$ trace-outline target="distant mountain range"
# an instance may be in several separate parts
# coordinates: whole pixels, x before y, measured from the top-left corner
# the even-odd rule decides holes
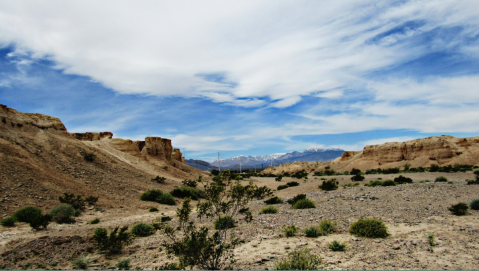
[[[218,167],[214,166],[213,166],[209,163],[205,161],[192,159],[189,159],[185,160],[185,163],[190,166],[203,171],[210,171],[214,169],[218,169]]]
[[[239,156],[227,159],[220,159],[220,168],[239,169],[241,163],[242,169],[251,168],[255,168],[260,169],[268,167],[270,165],[277,166],[284,163],[289,163],[297,161],[309,162],[320,161],[329,161],[341,156],[344,150],[336,148],[328,149],[316,148],[312,148],[301,152],[296,151],[284,154],[276,154],[256,156]],[[216,160],[209,163],[212,166],[218,167],[218,161]]]

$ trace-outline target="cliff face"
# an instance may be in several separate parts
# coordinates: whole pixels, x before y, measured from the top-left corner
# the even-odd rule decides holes
[[[4,124],[8,124],[12,127],[17,128],[25,128],[34,127],[42,129],[48,129],[66,132],[67,130],[63,123],[57,118],[45,115],[34,113],[23,113],[8,107],[5,105],[0,104],[0,121]]]
[[[106,139],[112,139],[113,135],[113,133],[109,132],[103,132],[97,133],[87,132],[85,133],[72,133],[72,134],[76,139],[84,141],[90,141]]]
[[[136,141],[121,139],[112,139],[112,145],[117,149],[121,151],[137,157],[142,157],[146,159],[152,159],[170,161],[176,161],[184,163],[184,159],[179,149],[173,149],[170,139],[167,139],[159,137],[148,137],[143,141]]]

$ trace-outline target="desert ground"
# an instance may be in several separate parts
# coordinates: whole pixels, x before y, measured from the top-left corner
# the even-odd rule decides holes
[[[336,178],[339,182],[340,189],[327,192],[320,190],[321,178],[310,175],[305,179],[284,178],[280,183],[271,178],[251,178],[255,184],[268,186],[274,190],[281,184],[291,181],[298,181],[301,185],[274,192],[284,200],[304,192],[316,205],[316,209],[293,210],[287,202],[276,205],[280,211],[276,214],[259,214],[260,210],[267,205],[261,200],[252,201],[249,206],[254,216],[253,222],[249,223],[239,220],[238,226],[232,230],[245,242],[234,250],[237,261],[234,269],[272,269],[275,261],[284,257],[297,248],[306,247],[323,259],[322,269],[436,269],[467,270],[476,269],[479,264],[479,211],[470,210],[467,216],[455,216],[448,211],[448,207],[459,202],[467,203],[479,197],[479,185],[466,185],[465,180],[475,178],[473,172],[459,173],[425,173],[401,174],[413,179],[414,183],[388,187],[363,187],[369,180],[392,179],[400,174],[382,175],[367,175],[361,186],[343,189],[342,184],[351,183],[350,176],[328,176],[324,179]],[[133,226],[141,222],[148,223],[163,215],[174,217],[177,206],[162,205],[151,202],[142,205],[138,208],[111,208],[100,205],[101,210],[89,209],[81,215],[74,224],[50,224],[47,230],[33,231],[26,223],[18,223],[14,228],[0,227],[0,267],[4,269],[71,269],[74,259],[84,255],[89,261],[89,269],[113,269],[118,261],[129,258],[133,269],[154,269],[173,260],[168,258],[161,246],[168,239],[159,231],[148,237],[138,237],[118,255],[106,255],[95,250],[92,239],[94,230],[101,227],[111,229],[117,226]],[[361,217],[381,218],[387,226],[390,234],[387,238],[372,239],[355,237],[348,232],[349,226]],[[334,220],[338,226],[338,233],[314,238],[307,238],[301,231],[311,226],[317,226],[320,220],[327,218]],[[347,243],[347,250],[343,252],[332,252],[326,245],[334,240]],[[282,226],[293,225],[301,229],[295,237],[284,237]],[[426,233],[433,233],[436,237],[435,246],[429,246]],[[454,183],[433,183],[437,176],[444,176]],[[92,218],[101,218],[101,223],[94,225],[87,224]],[[159,213],[148,212],[149,207],[158,207]],[[212,225],[211,221],[202,221],[207,225]],[[176,225],[175,217],[169,224]],[[433,181],[428,183],[418,183],[425,180]]]

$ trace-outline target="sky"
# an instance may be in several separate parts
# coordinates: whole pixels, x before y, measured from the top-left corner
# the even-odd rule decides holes
[[[20,111],[40,113],[60,118],[70,132],[114,132],[114,137],[141,140],[148,135],[172,139],[174,147],[186,150],[186,158],[214,161],[219,151],[222,158],[244,155],[260,155],[298,151],[315,147],[360,150],[367,145],[402,141],[446,134],[460,137],[479,136],[479,0],[326,1],[283,0],[199,1],[108,1],[46,1],[0,0],[0,103]]]

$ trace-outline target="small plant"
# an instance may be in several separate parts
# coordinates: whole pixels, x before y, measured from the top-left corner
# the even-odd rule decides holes
[[[15,217],[11,216],[12,217],[7,217],[1,220],[0,223],[2,226],[7,227],[12,227],[14,226],[16,221]]]
[[[185,268],[185,267],[181,262],[179,263],[168,263],[163,265],[157,268],[159,269],[156,270],[184,270]]]
[[[103,228],[98,228],[94,233],[93,239],[95,240],[95,244],[97,248],[101,251],[107,251],[112,254],[119,253],[122,249],[124,245],[129,245],[132,241],[132,237],[128,230],[128,226],[123,227],[120,229],[117,225],[112,231],[109,236],[107,230]]]
[[[339,182],[334,178],[333,179],[327,180],[322,182],[322,184],[318,187],[321,189],[327,191],[337,190]]]
[[[280,175],[276,177],[275,180],[275,181],[280,182],[282,180],[283,176],[284,175]]]
[[[192,188],[196,188],[197,186],[197,182],[193,180],[185,180],[181,183],[185,186],[192,187]]]
[[[87,269],[89,262],[89,260],[85,258],[87,257],[81,256],[75,260],[72,264],[73,269],[82,270],[83,270]]]
[[[100,219],[98,218],[94,218],[96,219],[92,219],[89,223],[90,224],[96,224],[100,223]]]
[[[324,236],[328,235],[337,231],[337,223],[330,219],[324,219],[320,221],[319,225],[319,229],[320,233]]]
[[[291,225],[289,226],[285,226],[282,230],[285,234],[286,237],[291,237],[295,235],[298,231],[298,229],[294,226],[296,225]]]
[[[282,190],[290,187],[287,185],[279,185],[277,188],[278,192],[280,190]]]
[[[21,209],[14,214],[16,221],[29,223],[29,224],[34,230],[46,229],[48,225],[52,219],[52,215],[48,214],[43,215],[41,209],[40,209],[36,207],[26,207]]]
[[[230,216],[223,216],[216,220],[215,219],[214,226],[215,230],[222,229],[227,229],[236,227],[236,221]]]
[[[316,208],[315,203],[308,199],[304,199],[296,202],[292,207],[294,209],[303,209]]]
[[[401,175],[400,176],[395,178],[394,181],[395,183],[400,184],[411,183],[414,181],[411,178],[405,177]]]
[[[164,193],[158,197],[156,201],[161,204],[172,205],[176,205],[176,203],[174,197],[169,193]]]
[[[292,182],[288,182],[287,185],[289,187],[299,186],[300,184],[299,183],[295,181],[290,181]]]
[[[394,186],[397,184],[392,180],[385,180],[382,184],[382,186]]]
[[[64,193],[64,197],[60,196],[59,195],[59,199],[60,203],[63,203],[71,205],[74,208],[78,210],[84,210],[85,208],[85,201],[80,194],[76,196],[72,193]]]
[[[262,208],[260,212],[262,214],[273,214],[278,213],[279,209],[273,206],[268,206],[263,208]]]
[[[198,193],[196,189],[191,187],[186,186],[182,186],[174,189],[171,193],[172,196],[179,198],[184,198],[189,197],[194,200],[198,200]]]
[[[130,259],[128,259],[130,258],[119,261],[116,265],[116,266],[118,269],[119,270],[130,270],[131,265],[130,264]]]
[[[307,237],[310,237],[315,238],[322,235],[318,228],[316,227],[309,227],[311,228],[307,228],[304,232]]]
[[[168,216],[162,216],[160,219],[160,220],[162,223],[167,222],[172,220],[172,218]]]
[[[75,214],[75,210],[72,205],[66,204],[62,204],[52,209],[50,213],[54,221],[60,224],[65,223],[73,223],[76,221],[72,218]]]
[[[359,186],[359,183],[350,183],[343,185],[344,190],[345,189],[348,188],[355,187]]]
[[[469,205],[472,210],[479,210],[479,199],[475,199],[471,201],[470,205]]]
[[[157,176],[154,178],[150,180],[156,182],[160,184],[165,184],[166,178],[164,177]]]
[[[158,208],[154,207],[150,207],[152,208],[149,208],[149,212],[158,212],[159,211]]]
[[[277,270],[319,270],[321,265],[322,261],[320,257],[311,253],[307,248],[304,247],[298,250],[297,250],[292,253],[286,258],[282,260],[278,260],[278,261],[274,263],[274,269]]]
[[[477,177],[476,180],[468,180],[470,179],[466,180],[467,184],[468,185],[479,184],[479,177]]]
[[[273,191],[269,188],[265,186],[259,187],[255,186],[253,190],[253,197],[259,199],[263,199],[266,197],[272,196],[273,195]]]
[[[283,200],[279,197],[275,196],[275,197],[269,199],[265,201],[264,202],[264,203],[269,204],[279,204],[283,203]]]
[[[168,166],[163,166],[163,169],[166,171],[168,171]]]
[[[152,189],[145,192],[140,196],[140,199],[143,201],[156,201],[158,197],[162,195],[164,193],[160,190],[156,189]]]
[[[329,243],[328,244],[328,248],[332,250],[333,251],[345,251],[347,246],[346,243],[346,242],[341,243],[335,240],[333,242]]]
[[[357,174],[353,176],[352,175],[351,180],[356,182],[361,181],[362,181],[366,178],[365,177],[359,174]]]
[[[432,233],[426,233],[426,236],[428,240],[429,245],[431,246],[435,246],[436,241],[434,233],[430,232]]]
[[[378,219],[360,218],[359,220],[351,225],[349,231],[352,234],[360,237],[377,238],[384,238],[389,236],[388,230],[384,222]]]
[[[80,153],[83,157],[85,161],[89,162],[93,162],[95,160],[96,156],[94,153],[84,152],[86,151],[81,151]]]
[[[436,182],[446,182],[449,180],[447,178],[443,176],[440,176],[436,178],[435,181]]]
[[[132,234],[136,236],[144,237],[149,236],[155,233],[155,231],[154,227],[148,224],[142,223],[136,225],[132,228],[131,233]]]
[[[466,215],[469,208],[469,206],[465,203],[459,203],[455,205],[453,205],[447,209],[451,212],[451,213],[457,216],[461,216]]]
[[[369,183],[365,184],[365,186],[372,187],[379,186],[383,186],[383,182],[379,180],[375,180],[377,181],[370,181]]]
[[[299,194],[295,196],[291,199],[288,199],[287,202],[288,203],[292,205],[294,205],[297,201],[301,200],[306,199],[306,194]]]

